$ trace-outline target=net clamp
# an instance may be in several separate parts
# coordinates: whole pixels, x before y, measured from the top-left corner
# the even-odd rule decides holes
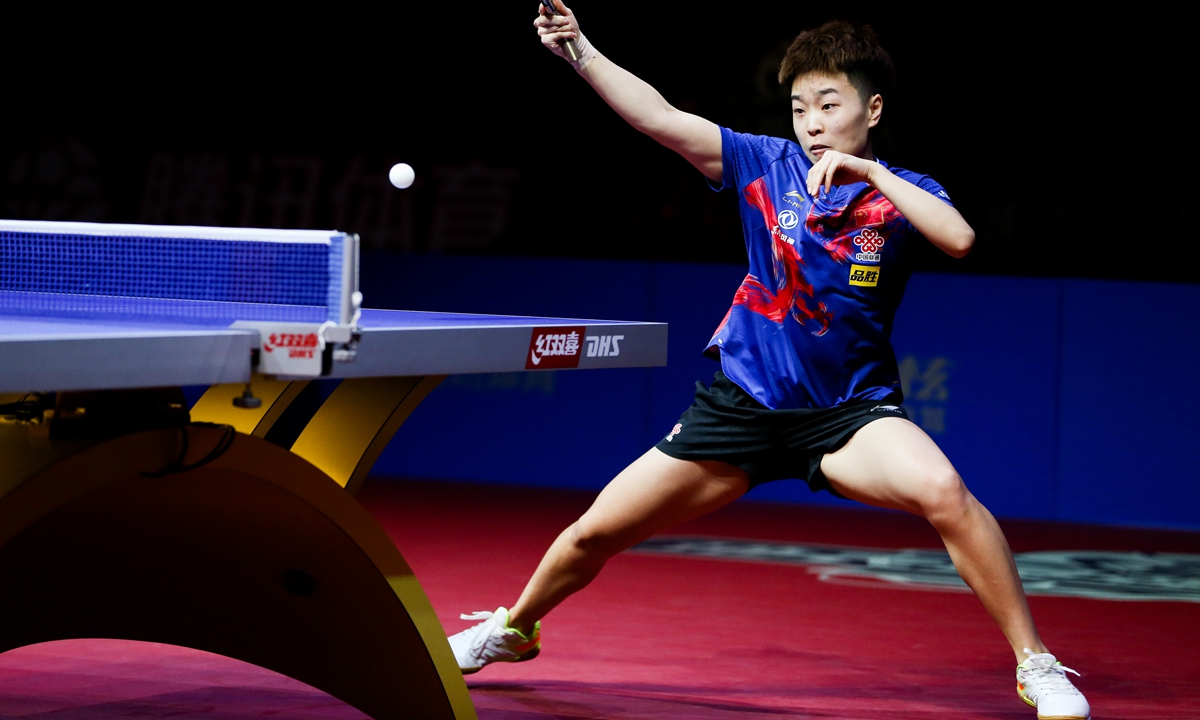
[[[331,374],[333,362],[350,362],[355,359],[359,333],[357,327],[341,325],[328,321],[320,323],[252,321],[238,321],[230,325],[231,329],[253,330],[259,334],[258,351],[252,355],[258,359],[253,371],[272,376],[297,377],[318,377]]]

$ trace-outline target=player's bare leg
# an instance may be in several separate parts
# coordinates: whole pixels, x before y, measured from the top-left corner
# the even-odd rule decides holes
[[[591,582],[612,556],[672,526],[708,513],[742,496],[749,488],[748,476],[737,467],[717,461],[687,461],[676,459],[652,448],[610,482],[580,519],[564,530],[550,547],[509,615],[509,626],[525,632],[530,631],[536,622],[565,599]]]
[[[610,482],[583,516],[564,531],[551,546],[513,608],[461,616],[483,622],[449,637],[450,647],[463,674],[473,673],[494,662],[522,662],[536,657],[540,651],[540,618],[593,580],[610,557],[668,527],[715,510],[745,494],[750,484],[746,473],[731,465],[717,461],[683,462],[652,448]]]
[[[904,510],[927,518],[941,536],[960,575],[981,600],[1012,646],[1018,664],[1027,660],[1026,647],[1036,653],[1047,652],[1037,632],[1008,543],[993,516],[966,488],[955,469],[934,442],[915,424],[899,418],[883,418],[862,427],[841,450],[825,456],[820,467],[832,486],[845,496],[871,505]]]

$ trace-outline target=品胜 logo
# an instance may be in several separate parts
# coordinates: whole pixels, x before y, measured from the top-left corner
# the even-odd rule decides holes
[[[879,268],[874,266],[867,266],[851,264],[850,269],[849,284],[853,286],[874,287],[878,285],[879,275]]]

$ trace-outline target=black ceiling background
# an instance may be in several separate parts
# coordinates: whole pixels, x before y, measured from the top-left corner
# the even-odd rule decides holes
[[[535,3],[395,4],[384,10],[293,6],[264,10],[194,7],[124,17],[94,10],[88,16],[44,17],[10,25],[14,38],[3,48],[7,89],[0,151],[0,215],[50,218],[63,185],[39,181],[30,164],[44,148],[83,147],[82,171],[94,173],[105,221],[143,220],[148,167],[155,154],[218,155],[238,161],[275,154],[317,157],[330,169],[361,157],[382,181],[389,163],[402,159],[416,166],[414,251],[423,251],[437,186],[431,167],[475,162],[516,172],[504,233],[475,252],[526,255],[739,262],[744,255],[733,195],[711,193],[687,163],[625,126],[565,64],[541,48],[532,25]],[[1165,267],[1191,230],[1187,156],[1192,88],[1183,78],[1189,39],[1182,18],[1150,10],[1119,16],[1011,6],[927,7],[904,3],[864,3],[830,10],[792,1],[658,6],[578,0],[574,7],[591,42],[613,60],[652,83],[674,104],[741,131],[790,134],[786,95],[772,79],[783,49],[798,31],[834,16],[873,24],[900,69],[896,97],[885,98],[885,123],[876,152],[894,164],[929,174],[942,182],[979,235],[969,258],[954,262],[930,249],[919,258],[923,269],[997,274],[1126,278],[1194,282]],[[310,222],[324,227],[333,212],[322,206]]]

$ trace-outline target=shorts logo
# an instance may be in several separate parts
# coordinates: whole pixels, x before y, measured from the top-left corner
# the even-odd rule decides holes
[[[882,411],[887,412],[899,413],[901,412],[899,407],[894,405],[878,405],[873,407],[870,412]]]
[[[868,228],[863,230],[853,241],[855,245],[860,247],[863,251],[855,254],[855,259],[864,262],[880,262],[880,257],[878,253],[887,240],[873,229]]]
[[[853,286],[876,287],[878,283],[879,275],[879,268],[852,264],[850,270],[849,284]]]
[[[581,354],[581,343],[586,332],[586,327],[556,327],[552,328],[533,328],[530,345],[525,367],[529,369],[557,369],[578,367]]]
[[[799,224],[799,216],[795,211],[788,209],[784,209],[778,215],[778,220],[781,227],[786,230],[789,230],[795,227]]]
[[[803,208],[804,204],[807,199],[800,191],[788,191],[782,198],[784,202],[798,208]]]
[[[620,355],[620,341],[624,340],[625,335],[605,335],[603,336],[592,336],[586,338],[587,349],[586,354],[587,357],[612,357]]]
[[[682,429],[682,424],[677,423],[666,437],[665,439],[667,442],[671,442],[674,436],[678,435]]]

